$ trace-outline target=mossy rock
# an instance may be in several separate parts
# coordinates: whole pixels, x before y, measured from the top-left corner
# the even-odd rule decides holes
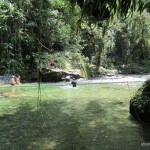
[[[148,79],[139,89],[136,93],[134,97],[130,100],[130,113],[137,118],[141,119],[141,120],[150,122],[150,79]]]

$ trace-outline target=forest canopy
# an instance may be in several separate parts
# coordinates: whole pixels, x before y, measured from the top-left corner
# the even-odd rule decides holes
[[[112,19],[116,13],[119,17],[123,18],[125,18],[130,14],[131,14],[136,11],[139,11],[141,13],[144,9],[148,9],[146,10],[150,11],[150,2],[148,2],[148,0],[113,0],[70,0],[72,3],[76,4],[76,3],[80,6],[82,10],[82,14],[83,16],[88,15],[86,16],[93,17],[95,20],[100,21],[106,20],[108,19]]]
[[[78,69],[82,72],[83,76],[94,77],[109,70],[114,69],[122,73],[145,73],[149,72],[150,56],[150,13],[149,9],[150,3],[148,0],[128,0],[130,1],[122,0],[117,1],[113,0],[105,0],[101,1],[91,0],[86,0],[82,1],[76,0],[43,0],[39,1],[35,0],[0,0],[0,64],[1,75],[8,73],[19,73],[25,80],[30,81],[37,75],[37,69],[41,69],[41,72],[50,70],[49,63],[51,60],[55,60],[57,68],[60,68],[65,70]]]

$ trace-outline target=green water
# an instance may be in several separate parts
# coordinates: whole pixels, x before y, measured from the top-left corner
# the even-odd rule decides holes
[[[38,91],[38,86],[35,84],[24,84],[22,85],[13,87],[9,86],[0,86],[0,93],[13,92],[13,95],[6,97],[0,96],[0,134],[1,132],[0,141],[0,150],[66,150],[133,150],[150,149],[150,145],[148,146],[150,142],[150,127],[146,124],[140,123],[132,118],[129,113],[129,101],[134,93],[142,84],[129,84],[131,85],[123,84],[122,85],[116,84],[79,85],[74,89],[71,85],[65,86],[57,86],[41,85],[41,100],[37,99]]]

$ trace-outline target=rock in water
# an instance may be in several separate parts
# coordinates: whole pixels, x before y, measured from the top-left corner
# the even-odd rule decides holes
[[[148,79],[148,80],[144,82],[144,83],[138,90],[135,95],[130,101],[130,113],[137,118],[141,119],[141,120],[150,122],[150,79]]]
[[[66,79],[67,75],[68,76],[72,77],[76,79],[82,78],[82,77],[79,72],[73,71],[75,70],[65,71],[61,69],[52,69],[48,71],[46,70],[45,70],[42,76],[42,82],[52,82],[63,81],[61,80]]]
[[[52,71],[54,72],[50,71],[52,72],[45,73],[42,78],[42,82],[53,82],[62,81],[62,73],[60,72],[56,72]]]

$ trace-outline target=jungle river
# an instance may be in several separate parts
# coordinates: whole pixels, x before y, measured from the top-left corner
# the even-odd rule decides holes
[[[78,150],[146,150],[150,149],[150,125],[142,122],[141,120],[137,120],[130,115],[129,110],[129,101],[138,89],[148,77],[118,76],[120,77],[106,77],[101,80],[100,79],[90,80],[78,80],[77,87],[72,87],[72,85],[64,82],[56,83],[42,83],[39,90],[37,83],[29,84],[21,84],[20,86],[0,85],[0,135],[0,150]]]

